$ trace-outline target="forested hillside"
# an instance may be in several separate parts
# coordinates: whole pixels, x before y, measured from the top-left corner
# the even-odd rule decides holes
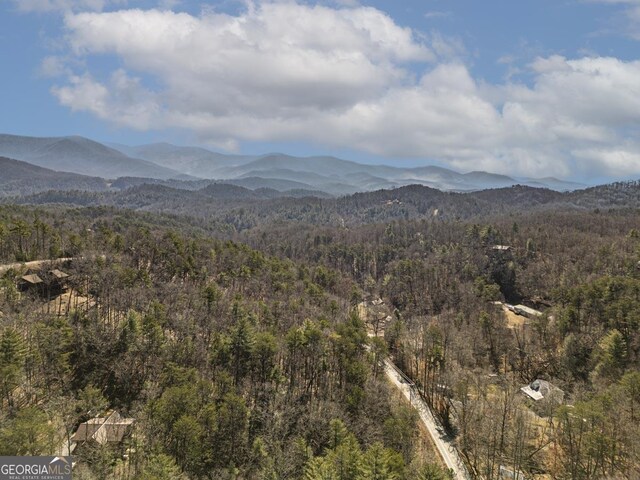
[[[28,195],[51,190],[77,190],[99,192],[108,190],[107,182],[101,178],[85,176],[72,173],[58,172],[16,160],[0,157],[0,170],[2,174],[0,178],[0,198]]]
[[[51,191],[28,196],[7,199],[4,203],[33,204],[63,204],[77,206],[111,206],[142,211],[168,213],[190,217],[204,224],[221,223],[225,229],[241,232],[264,225],[293,222],[315,226],[353,226],[404,220],[426,220],[455,221],[515,214],[520,212],[605,210],[612,209],[640,208],[640,184],[636,182],[618,183],[563,193],[541,188],[519,186],[466,193],[443,192],[432,188],[416,185],[389,190],[359,193],[337,198],[329,198],[317,192],[295,189],[282,192],[269,188],[249,189],[235,184],[167,181],[148,183],[142,179],[120,179],[113,184],[124,190],[105,192],[68,191]]]
[[[329,470],[349,468],[350,478],[377,478],[370,472],[383,471],[386,478],[424,478],[423,473],[440,471],[418,432],[415,412],[397,400],[378,372],[373,358],[366,351],[366,328],[353,309],[353,280],[339,272],[266,255],[243,245],[203,237],[185,226],[181,232],[160,225],[164,221],[123,211],[10,209],[0,210],[0,257],[4,263],[41,258],[73,258],[59,266],[71,275],[68,300],[47,303],[36,291],[17,291],[16,282],[24,272],[18,267],[3,270],[0,324],[1,413],[0,418],[0,455],[31,455],[55,453],[64,448],[79,424],[101,413],[114,410],[135,421],[131,435],[116,445],[83,444],[73,453],[78,463],[73,478],[314,478]],[[41,266],[37,273],[43,277],[48,266]]]
[[[380,362],[387,354],[406,373],[439,420],[444,435],[454,440],[472,477],[487,479],[518,473],[530,478],[583,479],[640,478],[640,437],[637,427],[640,408],[640,218],[637,213],[637,183],[614,185],[568,194],[518,187],[460,195],[416,187],[363,194],[337,199],[237,199],[241,187],[214,185],[193,193],[158,185],[134,187],[119,194],[140,210],[164,210],[165,214],[135,211],[121,207],[9,206],[0,208],[0,256],[4,264],[42,259],[63,259],[54,267],[70,274],[68,291],[58,297],[30,285],[37,273],[45,284],[55,264],[36,267],[13,265],[3,268],[0,346],[1,389],[0,453],[44,453],[62,447],[83,421],[114,411],[135,422],[125,439],[103,447],[81,441],[75,452],[78,478],[446,479],[445,471],[412,409],[385,380]],[[197,194],[202,204],[184,203],[184,194]]]
[[[547,478],[635,478],[640,475],[640,438],[637,427],[640,398],[640,336],[638,314],[640,307],[640,218],[635,211],[550,212],[511,215],[478,222],[405,221],[354,228],[325,228],[303,231],[292,225],[258,229],[247,238],[250,244],[267,252],[345,272],[355,279],[363,295],[384,298],[392,317],[377,316],[375,327],[383,330],[386,345],[397,362],[414,381],[448,430],[454,435],[472,473],[479,478],[498,478],[501,467]],[[532,401],[520,389],[537,379],[549,382],[560,395],[556,400]],[[540,316],[527,317],[509,312],[505,304],[521,304],[541,310]]]

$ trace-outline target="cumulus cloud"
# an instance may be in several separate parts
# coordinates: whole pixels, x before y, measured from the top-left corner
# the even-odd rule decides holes
[[[625,177],[629,175],[629,171],[640,172],[640,145],[636,145],[622,144],[624,145],[607,148],[594,148],[578,149],[572,152],[578,159],[593,168],[597,168],[601,165],[607,165],[607,173],[612,176]]]
[[[87,111],[104,120],[115,121],[120,125],[142,130],[156,126],[154,122],[159,116],[159,106],[152,93],[142,87],[139,78],[129,76],[125,71],[120,69],[114,72],[106,83],[100,83],[88,74],[80,76],[71,76],[68,85],[61,87],[53,87],[52,92],[59,100],[62,105],[69,107],[74,111]]]
[[[445,48],[446,38],[420,35],[395,23],[387,14],[368,6],[333,7],[286,2],[249,3],[246,10],[236,15],[206,12],[198,16],[157,10],[127,10],[105,13],[69,13],[65,17],[70,52],[80,58],[104,55],[116,56],[124,67],[104,79],[95,72],[72,73],[68,81],[52,90],[62,104],[121,125],[142,129],[182,128],[194,132],[202,139],[232,150],[244,141],[304,141],[332,147],[350,148],[388,157],[420,157],[437,159],[463,170],[481,169],[516,174],[566,176],[579,167],[601,175],[638,172],[640,147],[627,141],[640,125],[640,62],[626,62],[613,58],[588,57],[573,59],[557,56],[536,59],[529,67],[532,77],[531,84],[488,85],[473,78],[468,67],[451,55],[461,47],[455,43]]]

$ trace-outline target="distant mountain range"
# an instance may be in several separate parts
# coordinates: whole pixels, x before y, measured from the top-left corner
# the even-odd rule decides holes
[[[56,170],[0,156],[0,196],[3,203],[32,204],[60,204],[80,206],[109,206],[190,216],[224,231],[239,231],[274,223],[298,222],[335,226],[408,219],[454,220],[537,210],[582,210],[605,211],[612,208],[640,208],[640,182],[627,182],[573,190],[578,185],[553,179],[528,179],[529,185],[514,185],[514,178],[484,172],[458,173],[439,167],[399,168],[375,165],[364,165],[331,157],[300,158],[283,155],[267,155],[259,158],[239,157],[217,154],[202,149],[159,145],[135,148],[135,154],[149,155],[154,151],[166,152],[163,163],[169,164],[170,153],[184,159],[185,165],[201,165],[218,171],[217,179],[200,178],[190,172],[183,173],[126,154],[92,141],[75,137],[60,139],[37,139],[0,135],[0,151],[7,151],[57,167],[61,165],[73,166],[76,171],[127,172],[130,164],[133,174],[142,170],[157,177],[129,175],[111,179]],[[540,188],[544,184],[556,188]],[[359,193],[343,193],[360,189]]]
[[[279,192],[273,189],[261,188],[252,190],[239,186],[222,183],[213,183],[196,190],[173,188],[160,182],[156,184],[140,184],[123,189],[105,192],[67,191],[50,191],[4,200],[9,203],[46,205],[55,204],[89,207],[105,206],[185,216],[200,222],[207,228],[229,233],[252,229],[256,227],[291,223],[346,227],[362,224],[379,223],[401,220],[451,221],[517,214],[524,212],[565,211],[589,211],[606,215],[610,209],[627,209],[631,214],[640,208],[640,182],[617,183],[569,192],[562,192],[525,186],[517,186],[463,193],[445,192],[425,186],[413,185],[390,190],[364,192],[338,198],[319,198],[304,191]]]
[[[0,134],[0,156],[21,160],[37,166],[61,172],[66,172],[112,179],[122,176],[139,176],[165,179],[182,177],[180,172],[160,166],[146,160],[129,157],[121,152],[89,139],[77,136],[44,138],[19,136]]]
[[[245,187],[251,190],[263,188],[284,192],[294,190],[339,196],[362,192],[396,188],[416,184],[441,190],[461,192],[513,186],[518,184],[561,191],[567,191],[584,188],[584,185],[552,178],[518,178],[484,172],[459,173],[449,169],[433,166],[410,168],[362,164],[333,157],[297,157],[281,154],[271,154],[258,156],[226,155],[198,147],[184,147],[163,143],[138,146],[128,146],[116,144],[105,145],[86,138],[76,136],[43,138],[6,135],[0,135],[0,155],[56,171],[114,180],[121,177],[129,177],[129,183],[155,183],[159,180],[168,182],[167,186],[193,190],[216,181]],[[87,186],[84,179],[76,188],[94,190],[97,186]],[[109,182],[117,187],[119,182]],[[133,181],[132,177],[143,180]]]
[[[189,180],[171,179],[167,180],[139,177],[123,177],[110,181],[101,178],[66,172],[60,172],[30,164],[22,161],[0,157],[0,198],[7,197],[15,201],[19,198],[28,198],[33,195],[49,191],[55,196],[67,192],[66,198],[73,197],[91,199],[99,203],[110,196],[102,197],[93,194],[103,192],[107,194],[123,193],[120,198],[124,198],[123,207],[132,192],[145,192],[146,197],[165,199],[173,194],[179,199],[184,191],[199,192],[211,199],[238,201],[264,200],[282,197],[302,197],[333,198],[325,192],[297,188],[297,183],[277,180],[269,181],[255,180],[251,178],[225,181],[211,180]],[[67,203],[66,200],[56,200],[52,203]],[[264,187],[265,183],[279,188]]]
[[[199,147],[185,147],[177,146],[167,143],[158,143],[138,146],[129,146],[118,144],[109,144],[109,146],[131,157],[145,160],[168,169],[179,170],[184,174],[199,178],[212,179],[219,178],[226,167],[233,167],[255,160],[260,157],[254,156],[227,155],[210,151]]]

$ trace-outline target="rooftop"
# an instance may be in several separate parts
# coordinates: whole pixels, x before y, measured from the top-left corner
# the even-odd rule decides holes
[[[536,316],[541,316],[544,314],[543,313],[530,307],[520,304],[514,307],[516,313],[525,315]]]
[[[564,395],[563,391],[546,380],[536,379],[527,386],[521,387],[521,391],[526,395],[536,401],[538,401],[548,397],[554,397],[562,402]]]
[[[135,419],[122,417],[119,413],[114,412],[107,417],[96,417],[80,424],[77,430],[70,441],[79,442],[86,442],[92,440],[101,445],[108,443],[116,443],[121,442],[130,426],[135,422]]]
[[[43,283],[43,280],[36,274],[28,274],[30,275],[25,275],[21,277],[22,280],[28,283],[35,285]]]
[[[58,269],[54,269],[49,272],[51,275],[57,279],[64,279],[69,277],[70,276],[66,273]]]

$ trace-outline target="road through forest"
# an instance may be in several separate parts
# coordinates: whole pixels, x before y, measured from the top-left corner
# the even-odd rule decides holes
[[[455,480],[471,480],[472,478],[469,473],[458,452],[449,439],[442,432],[442,428],[436,420],[430,410],[428,406],[418,393],[414,385],[401,370],[396,367],[389,359],[384,359],[384,370],[387,377],[395,387],[399,389],[411,404],[418,412],[421,420],[427,429],[441,457],[446,465],[454,474]]]

